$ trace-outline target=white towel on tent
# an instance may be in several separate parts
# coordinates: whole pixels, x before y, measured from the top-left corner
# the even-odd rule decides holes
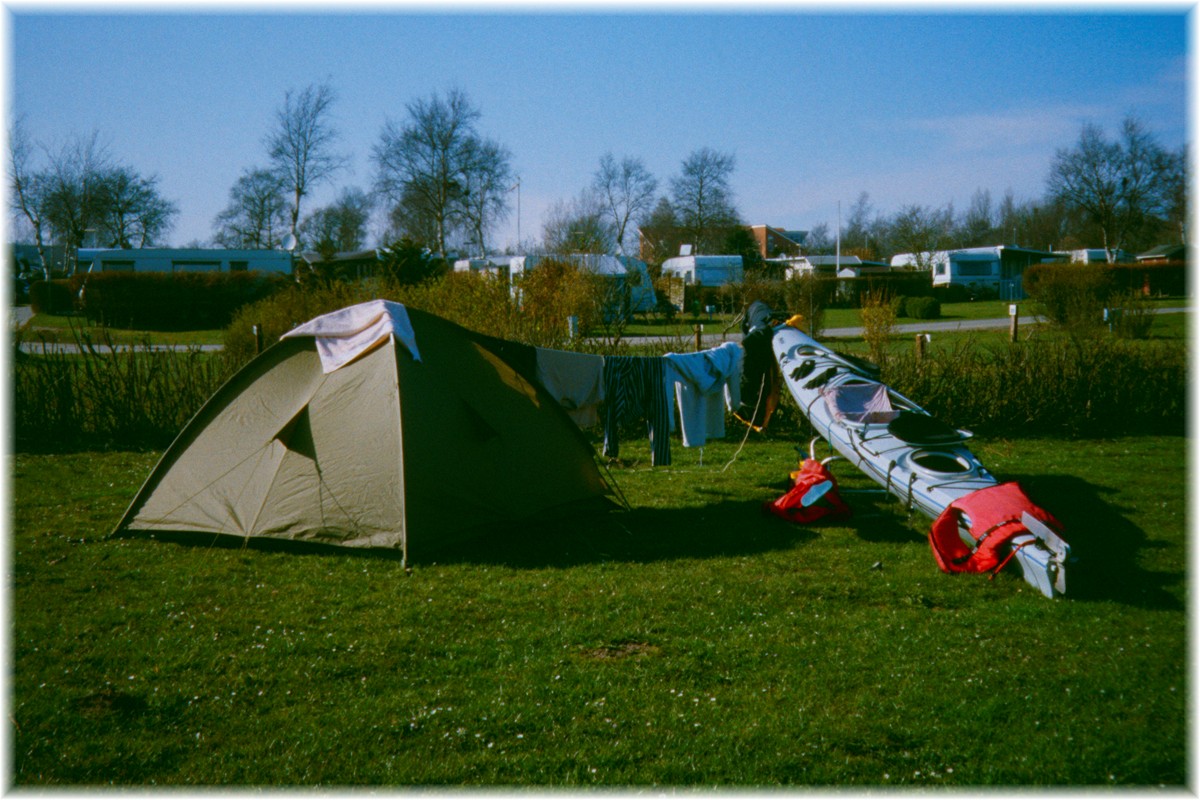
[[[383,339],[393,335],[415,360],[420,361],[414,333],[405,306],[391,301],[373,300],[317,317],[285,333],[282,338],[294,338],[310,336],[314,338],[324,373],[331,373],[374,347]]]

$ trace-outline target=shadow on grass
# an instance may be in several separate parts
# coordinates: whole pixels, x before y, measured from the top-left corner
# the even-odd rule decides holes
[[[506,523],[479,530],[471,539],[434,548],[416,542],[409,549],[418,551],[408,561],[416,569],[432,563],[486,564],[519,568],[567,567],[600,562],[650,562],[666,560],[747,555],[784,549],[819,536],[820,526],[802,527],[763,514],[758,502],[722,499],[705,506],[678,508],[637,508],[627,511],[590,512],[527,523]],[[130,532],[123,534],[131,538],[153,539],[187,547],[268,552],[401,561],[400,551],[340,547],[330,544],[269,538],[175,532]]]
[[[1067,569],[1067,597],[1080,601],[1113,601],[1144,608],[1181,611],[1185,604],[1167,587],[1178,586],[1186,580],[1185,571],[1151,572],[1138,566],[1138,555],[1143,549],[1163,548],[1171,545],[1150,540],[1145,531],[1130,522],[1118,507],[1107,501],[1106,496],[1117,493],[1073,476],[1009,476],[1022,485],[1034,501],[1052,513],[1062,523],[1064,536],[1071,548],[1073,561]]]
[[[915,511],[907,519],[902,504],[883,489],[841,489],[842,499],[853,509],[854,515],[847,523],[862,541],[879,544],[902,544],[907,542],[920,543],[926,540],[925,534],[920,531],[927,519]],[[910,519],[918,520],[915,527]]]
[[[461,543],[416,553],[409,563],[416,569],[428,564],[485,564],[518,568],[559,568],[606,562],[648,563],[671,560],[748,556],[793,548],[821,537],[827,525],[798,526],[762,513],[760,502],[734,499],[714,490],[711,504],[678,508],[635,508],[631,510],[582,514],[524,524],[498,524]],[[1150,609],[1181,610],[1184,605],[1171,589],[1187,579],[1184,572],[1152,572],[1137,566],[1140,550],[1171,546],[1151,540],[1104,497],[1115,492],[1071,476],[1017,475],[1008,477],[1024,486],[1034,500],[1060,518],[1075,561],[1068,568],[1067,598],[1078,601],[1112,601]],[[913,543],[919,546],[928,522],[922,518],[914,529],[888,495],[850,491],[845,498],[856,512],[851,520],[834,526],[852,529],[860,540],[875,543]],[[282,540],[160,533],[151,537],[195,547],[244,548],[264,551],[400,561],[399,552],[374,549],[358,549]]]
[[[476,540],[440,549],[428,559],[442,563],[490,563],[518,568],[563,567],[602,562],[647,563],[666,560],[723,557],[754,554],[786,549],[819,536],[820,526],[800,527],[763,514],[760,502],[722,499],[705,506],[677,508],[641,508],[539,524],[531,527],[504,526]]]

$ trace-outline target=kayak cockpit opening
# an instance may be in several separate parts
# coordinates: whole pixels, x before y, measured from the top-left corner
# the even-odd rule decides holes
[[[927,413],[907,410],[902,410],[898,417],[888,423],[888,432],[893,436],[908,444],[921,445],[945,445],[954,444],[964,441],[972,436],[971,432],[954,428]]]
[[[960,453],[946,450],[928,449],[917,449],[900,457],[902,464],[913,471],[931,477],[941,478],[949,476],[960,477],[979,472],[979,465],[969,458]]]

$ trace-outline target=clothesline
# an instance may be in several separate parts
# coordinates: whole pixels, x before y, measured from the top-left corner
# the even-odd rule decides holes
[[[604,356],[530,346],[476,334],[475,338],[498,354],[523,376],[540,384],[582,429],[604,422],[604,455],[618,457],[620,426],[638,419],[645,419],[652,448],[652,465],[670,465],[670,433],[679,428],[684,447],[703,447],[709,439],[725,436],[725,411],[738,412],[741,405],[741,384],[753,349],[755,374],[774,359],[769,352],[769,340],[752,345],[754,333],[740,343],[730,342],[694,353],[669,353],[662,356]],[[416,361],[422,358],[404,305],[378,299],[322,316],[289,332],[284,337],[313,337],[326,374],[335,370],[373,348],[380,340],[393,336]],[[751,416],[757,418],[760,402]]]
[[[669,434],[678,427],[684,447],[703,447],[709,439],[725,436],[725,412],[738,410],[741,403],[741,385],[744,350],[740,343],[730,342],[694,353],[669,353],[662,356],[600,356],[537,348],[538,380],[583,428],[597,423],[600,407],[604,407],[604,456],[618,458],[621,425],[639,419],[645,419],[652,448],[652,465],[663,466],[671,463]]]

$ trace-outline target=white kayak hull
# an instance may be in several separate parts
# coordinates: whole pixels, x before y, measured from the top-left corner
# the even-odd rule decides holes
[[[774,328],[773,351],[790,394],[817,433],[839,454],[909,508],[935,519],[953,502],[979,490],[999,483],[965,444],[970,432],[942,430],[930,433],[925,442],[909,434],[905,440],[888,430],[890,422],[901,413],[909,419],[932,419],[922,407],[871,377],[861,363],[833,351],[797,329],[785,324]],[[1014,555],[1027,581],[1051,598],[1065,591],[1065,565],[1070,548],[1044,526],[1028,533],[1035,541],[1024,540]],[[874,396],[874,402],[859,413],[836,413],[828,396],[841,395]],[[973,546],[974,540],[964,529],[962,539]]]

